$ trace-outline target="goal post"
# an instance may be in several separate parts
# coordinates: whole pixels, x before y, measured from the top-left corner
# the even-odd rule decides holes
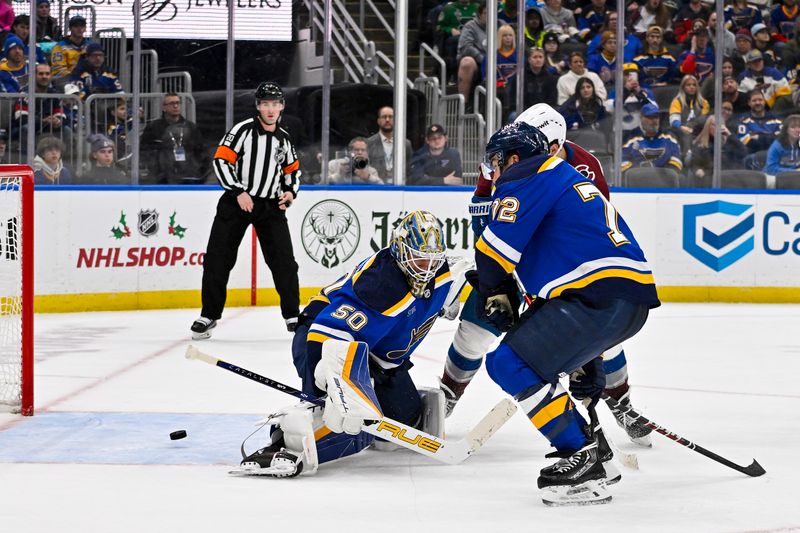
[[[0,165],[0,411],[18,412],[26,416],[33,415],[34,312],[34,217],[34,173],[32,167],[25,165]]]

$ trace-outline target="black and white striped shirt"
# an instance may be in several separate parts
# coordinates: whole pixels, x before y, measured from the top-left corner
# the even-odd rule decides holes
[[[285,191],[290,191],[297,197],[301,172],[295,149],[286,130],[277,127],[275,133],[264,130],[258,115],[237,124],[225,135],[216,150],[213,164],[218,181],[227,190],[248,192],[252,197],[277,198]]]

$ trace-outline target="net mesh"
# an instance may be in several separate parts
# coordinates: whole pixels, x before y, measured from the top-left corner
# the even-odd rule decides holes
[[[22,367],[22,286],[21,241],[21,177],[7,176],[0,176],[0,410],[19,410],[21,403]]]

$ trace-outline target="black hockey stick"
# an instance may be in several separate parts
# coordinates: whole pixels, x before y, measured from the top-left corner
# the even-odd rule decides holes
[[[444,438],[430,434],[388,418],[382,418],[362,427],[362,431],[418,453],[438,460],[448,464],[459,464],[479,449],[517,410],[516,404],[507,398],[502,400],[487,414],[472,429],[464,438],[457,440]],[[325,406],[325,401],[267,377],[211,356],[190,345],[186,348],[186,359],[195,359],[226,370],[297,398],[319,406]]]
[[[728,467],[752,477],[757,477],[766,473],[763,467],[754,459],[752,463],[746,467],[741,466],[702,447],[686,439],[651,421],[638,412],[629,405],[622,405],[616,400],[608,396],[602,397],[616,415],[624,415],[638,421],[647,427],[684,446]]]

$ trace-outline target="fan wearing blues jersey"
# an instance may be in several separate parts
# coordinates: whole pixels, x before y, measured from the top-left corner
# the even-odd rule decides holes
[[[371,444],[374,437],[360,431],[365,421],[387,417],[436,435],[443,434],[444,398],[439,388],[417,390],[409,374],[411,355],[430,330],[446,303],[458,299],[448,295],[453,280],[446,260],[441,227],[431,212],[415,211],[405,217],[393,233],[391,245],[364,260],[353,270],[314,296],[301,314],[292,347],[293,359],[305,393],[327,398],[323,409],[302,403],[273,415],[270,444],[242,460],[243,470],[274,477],[292,477],[302,473],[315,473],[318,464],[356,453]]]
[[[548,439],[560,461],[541,470],[538,485],[543,491],[543,501],[550,505],[605,503],[612,498],[605,485],[606,474],[598,454],[598,441],[559,382],[559,375],[580,372],[571,391],[576,399],[597,402],[606,384],[600,354],[628,339],[643,327],[650,309],[660,305],[652,272],[628,224],[592,182],[559,157],[550,155],[547,138],[540,130],[521,121],[506,126],[494,134],[487,145],[485,163],[494,183],[490,221],[476,244],[477,285],[480,295],[479,303],[484,319],[506,333],[497,349],[486,355],[486,366],[490,377],[519,402],[536,428]],[[517,291],[512,275],[535,297],[533,305],[519,318],[515,302]]]

